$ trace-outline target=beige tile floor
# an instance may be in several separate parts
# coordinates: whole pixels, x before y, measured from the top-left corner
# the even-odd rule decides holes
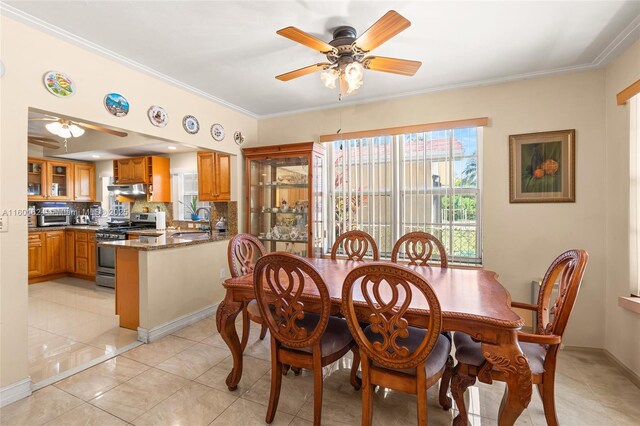
[[[29,310],[28,343],[29,373],[33,383],[38,383],[80,366],[100,357],[113,354],[119,349],[136,341],[138,335],[135,331],[119,328],[118,317],[115,313],[115,297],[114,290],[96,286],[93,282],[69,277],[30,285],[28,302]]]
[[[78,424],[115,425],[131,424],[138,425],[263,425],[270,384],[269,342],[257,340],[259,329],[252,326],[252,336],[246,351],[243,377],[236,391],[230,393],[223,383],[232,363],[229,352],[216,331],[214,318],[207,318],[199,322],[151,344],[141,346],[112,359],[38,391],[32,396],[3,408],[0,420],[3,425],[74,425]],[[640,416],[640,391],[601,353],[589,351],[561,351],[559,362],[557,403],[561,425],[636,425]],[[325,389],[323,405],[323,425],[360,425],[360,392],[354,391],[348,380],[351,359],[347,357],[324,369]],[[312,425],[313,408],[312,377],[304,370],[299,378],[290,374],[284,377],[279,408],[273,425]],[[375,394],[374,421],[376,425],[411,425],[416,423],[416,397],[379,388]],[[491,386],[482,384],[471,387],[467,393],[472,425],[494,425],[504,385],[497,383]],[[429,390],[429,425],[450,425],[456,409],[446,412],[437,405],[437,386]],[[518,425],[545,425],[540,397],[535,393],[529,407],[518,420]]]

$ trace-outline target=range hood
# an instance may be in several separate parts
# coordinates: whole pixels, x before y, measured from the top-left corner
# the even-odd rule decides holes
[[[113,192],[116,195],[139,196],[146,196],[147,193],[145,184],[133,184],[129,185],[108,185],[107,189],[109,192]]]

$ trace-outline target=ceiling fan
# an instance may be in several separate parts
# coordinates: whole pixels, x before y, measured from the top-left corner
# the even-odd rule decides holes
[[[49,123],[45,126],[49,132],[64,138],[75,137],[79,137],[84,133],[85,129],[89,129],[109,134],[120,137],[125,137],[129,134],[125,132],[119,131],[96,125],[72,120],[50,116],[46,116],[44,117],[32,117],[28,119],[31,121],[49,121]]]
[[[340,91],[339,99],[356,91],[363,84],[363,70],[379,71],[409,76],[414,76],[422,62],[377,56],[365,56],[371,51],[384,43],[410,26],[410,21],[391,9],[358,38],[355,28],[348,26],[339,26],[333,32],[333,40],[327,43],[305,32],[290,26],[277,31],[278,34],[318,51],[325,55],[328,61],[319,63],[276,76],[278,80],[287,81],[322,70],[321,79],[325,86],[332,89],[339,83]]]

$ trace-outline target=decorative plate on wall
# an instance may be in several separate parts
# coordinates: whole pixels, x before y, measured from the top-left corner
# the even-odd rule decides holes
[[[191,115],[186,115],[183,119],[182,124],[183,122],[183,127],[187,133],[191,134],[195,134],[198,133],[199,129],[199,123],[197,119],[193,116]]]
[[[154,126],[161,127],[165,127],[169,120],[168,115],[165,110],[161,107],[156,105],[152,105],[148,111],[148,115],[149,119]]]
[[[108,112],[117,117],[123,117],[127,115],[129,111],[129,104],[126,98],[121,95],[117,93],[110,93],[105,96],[104,101],[104,105]]]
[[[60,72],[56,71],[49,71],[44,74],[43,79],[45,86],[49,92],[58,97],[69,97],[75,94],[76,88],[73,80],[64,74]]]
[[[221,141],[223,140],[225,136],[225,132],[223,126],[217,123],[211,126],[211,134],[215,141]]]
[[[234,140],[237,145],[241,145],[245,142],[245,138],[244,137],[240,131],[236,131],[234,134]]]

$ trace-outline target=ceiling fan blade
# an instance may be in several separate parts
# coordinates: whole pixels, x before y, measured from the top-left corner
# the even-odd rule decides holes
[[[325,69],[332,64],[328,63],[318,63],[313,65],[302,68],[283,74],[276,76],[276,79],[283,81],[287,81],[309,74]]]
[[[72,121],[72,123],[82,127],[109,134],[120,137],[124,137],[128,136],[128,133],[120,131],[110,129],[100,126],[79,122]]]
[[[51,118],[41,117],[43,118],[38,117],[34,117],[32,118],[28,118],[29,121],[57,121],[60,119],[56,118]]]
[[[51,139],[45,138],[37,138],[29,137],[28,139],[28,143],[29,143],[47,148],[52,149],[59,149],[61,146],[53,143],[58,142]]]
[[[355,44],[358,48],[365,52],[369,52],[384,43],[410,26],[412,24],[408,20],[393,10],[390,10],[359,37],[356,39]]]
[[[416,61],[393,58],[372,56],[370,57],[366,57],[362,60],[364,68],[376,71],[398,74],[408,76],[413,76],[422,65],[421,61]]]
[[[284,37],[296,42],[304,45],[325,54],[329,52],[335,51],[337,54],[337,49],[325,42],[305,32],[294,27],[290,26],[277,31],[276,33]]]

